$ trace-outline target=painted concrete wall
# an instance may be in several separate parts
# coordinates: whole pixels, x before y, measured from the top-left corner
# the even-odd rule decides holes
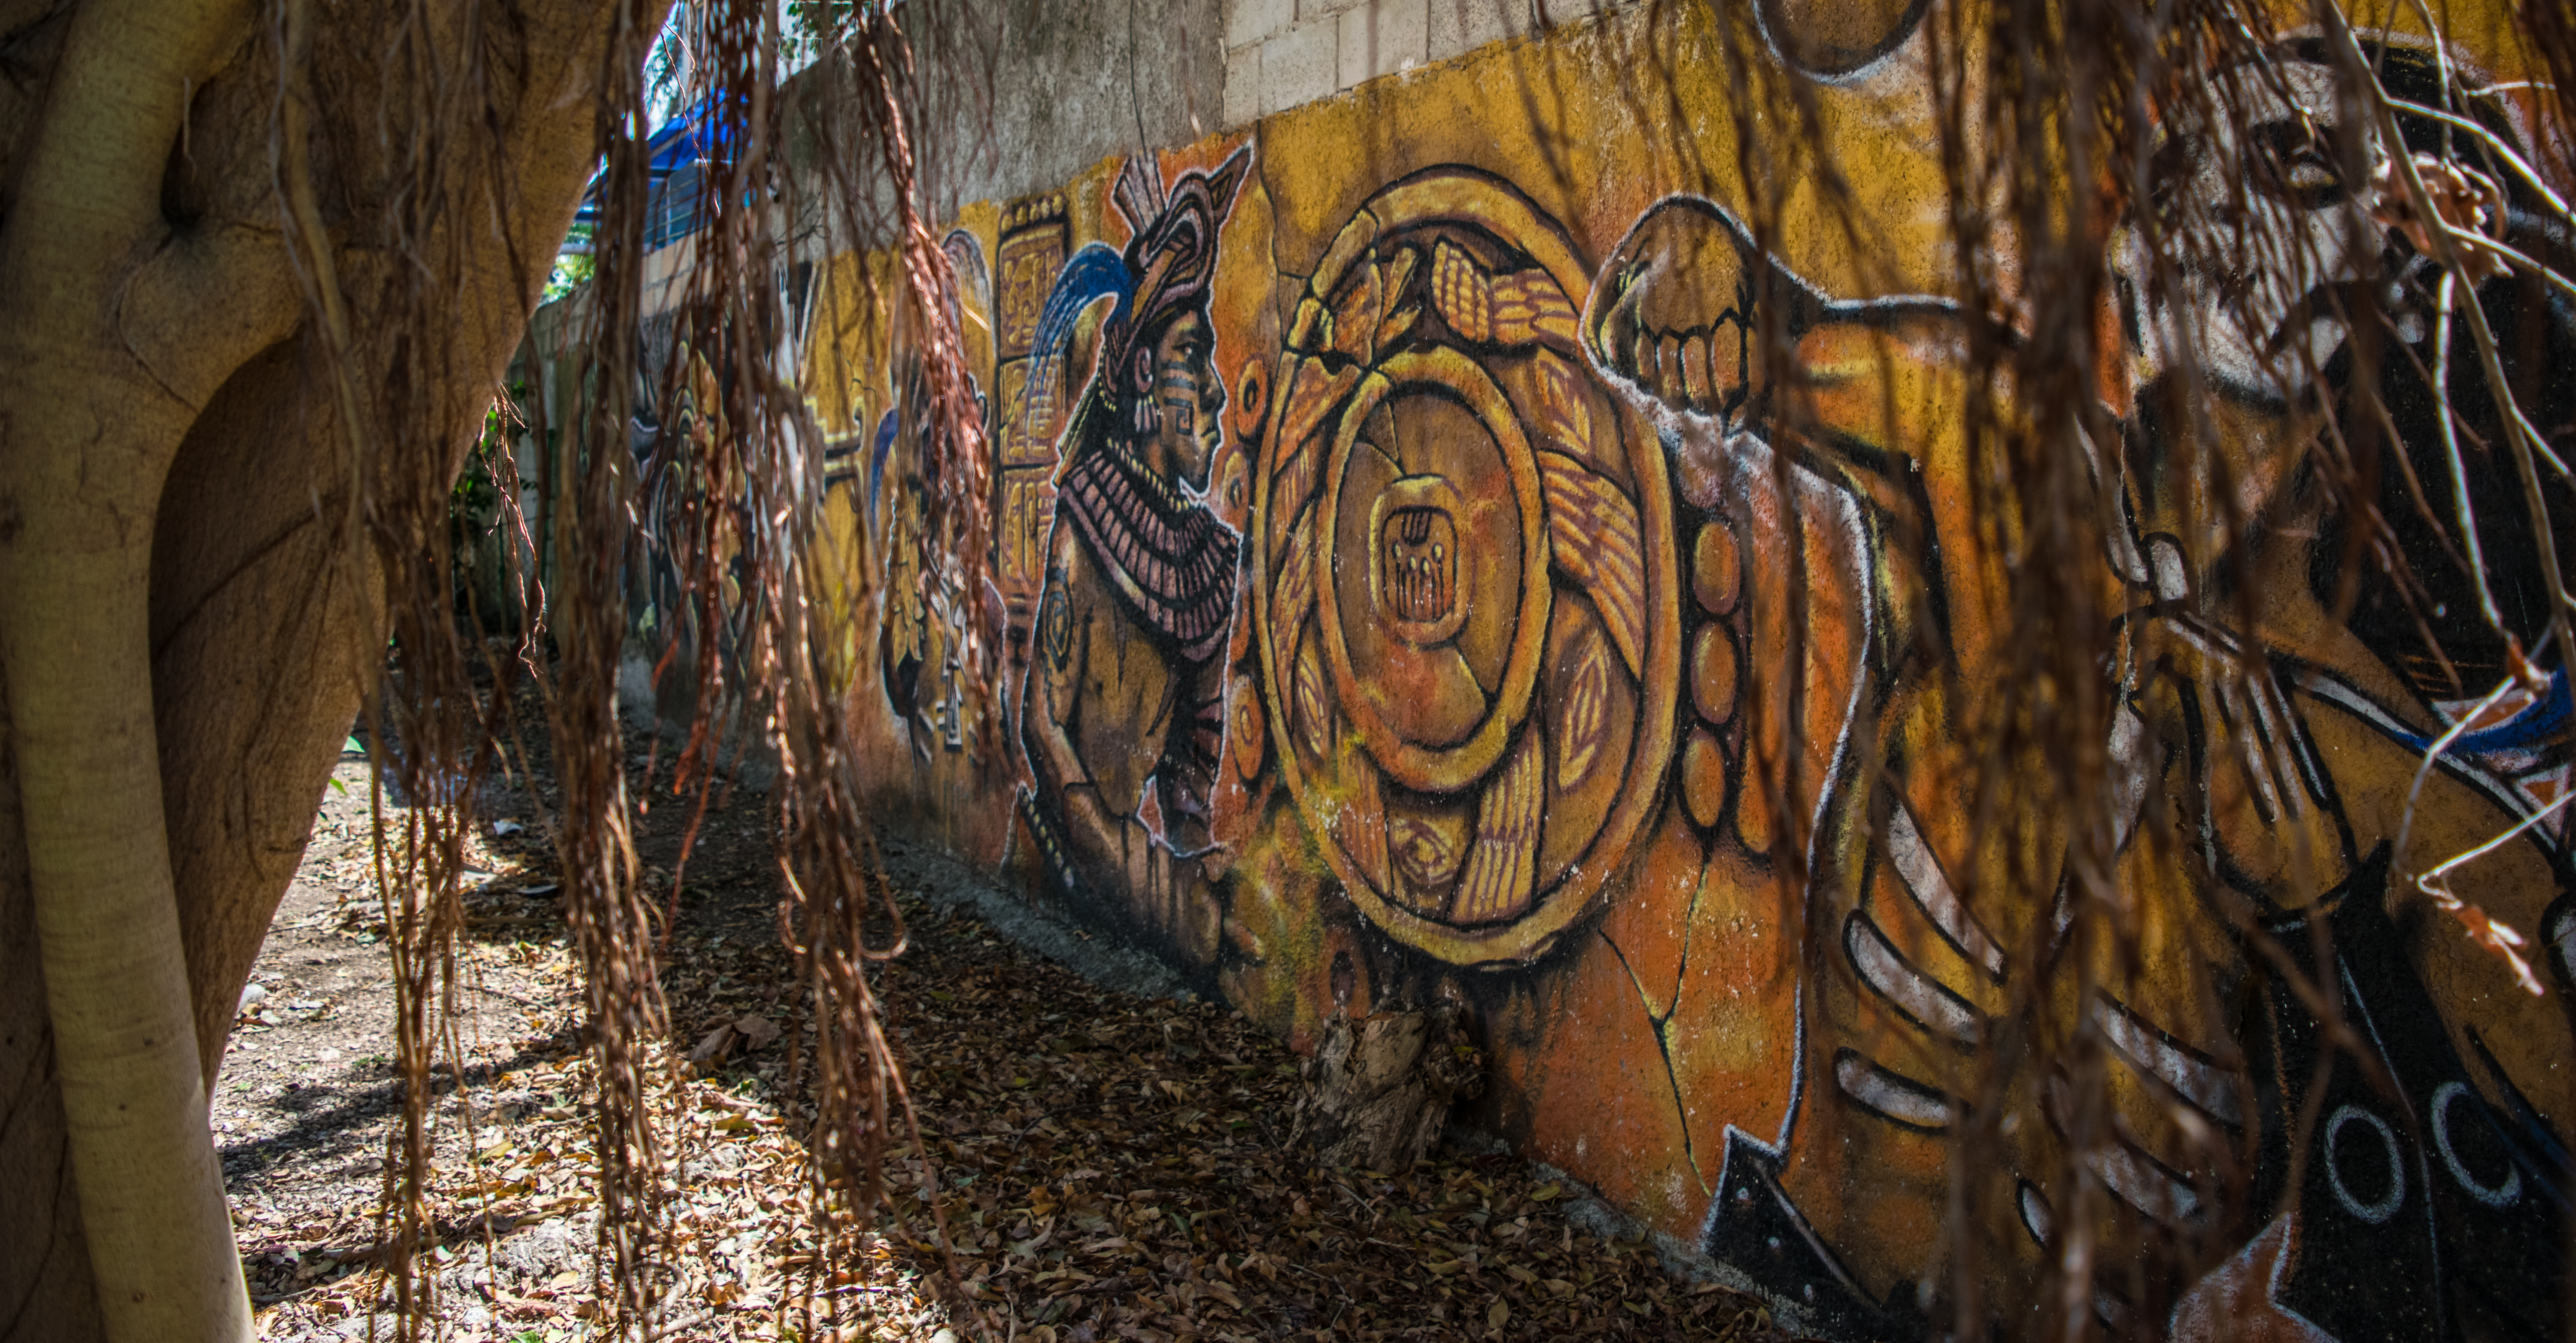
[[[1955,1195],[1999,1211],[1997,1290],[2035,1281],[2081,1207],[2218,1238],[2228,1253],[2172,1322],[2177,1337],[2220,1338],[2213,1301],[2292,1338],[2557,1337],[2575,1064],[2564,821],[2541,819],[2481,863],[2484,907],[2530,935],[2548,997],[2515,990],[2495,959],[2397,891],[2386,858],[2429,738],[2483,714],[2423,782],[2413,842],[2455,853],[2539,814],[2565,787],[2564,685],[2476,709],[2498,674],[2467,635],[2453,647],[2477,683],[2443,689],[2387,623],[2335,622],[2305,579],[2319,541],[2280,483],[2249,511],[2292,518],[2265,553],[2288,608],[2243,626],[2172,604],[2215,576],[2136,498],[2100,567],[2107,666],[2157,655],[2204,671],[2125,704],[2104,751],[2143,796],[2247,796],[2227,760],[2275,760],[2296,805],[2247,811],[2193,852],[2132,842],[2118,875],[2160,940],[2148,967],[2068,1010],[2099,1034],[2134,1122],[2070,1191],[2043,1079],[2015,1086],[1998,1161],[1954,1173],[1948,1144],[2042,909],[1998,899],[2004,863],[2059,863],[2065,836],[1995,853],[1955,793],[2002,650],[2000,556],[1979,515],[1958,413],[1971,375],[1942,292],[1949,257],[1915,5],[1761,6],[1772,60],[1807,60],[1866,228],[1827,227],[1800,179],[1767,251],[1752,246],[1706,6],[1637,10],[1512,42],[1518,7],[1464,0],[1230,0],[1188,60],[1222,49],[1221,94],[1156,102],[1162,128],[1219,101],[1226,130],[1145,156],[1098,122],[1127,80],[1201,87],[1205,65],[1132,64],[1113,26],[1068,37],[1103,63],[1030,90],[1092,124],[1065,143],[1113,154],[1044,188],[960,207],[948,235],[993,443],[1007,658],[997,702],[974,697],[952,655],[962,598],[925,559],[909,391],[857,257],[826,268],[801,360],[829,445],[828,518],[858,596],[844,613],[882,802],[1063,916],[1153,954],[1286,1037],[1307,1042],[1330,1016],[1453,998],[1472,1007],[1497,1076],[1474,1120],[1835,1333],[1901,1337],[1948,1292],[1941,1226]],[[2249,898],[2285,933],[2323,923],[2348,1011],[2372,1025],[2361,1056],[2321,1054],[2315,1021],[2219,911]],[[1817,391],[1795,427],[1743,392],[1744,296],[1761,274],[1806,285],[1795,358]],[[2211,700],[2221,657],[2262,661],[2278,692],[2258,722]],[[2521,78],[2493,20],[2454,12],[2455,34],[2493,82]],[[2231,1152],[2251,1214],[2213,1224],[2198,1152]],[[2281,436],[2280,414],[2243,401],[2226,431],[2251,454]],[[2333,898],[2283,894],[2297,829]],[[2133,468],[2149,473],[2166,442],[2131,421]],[[2493,100],[2506,134],[2532,133],[2512,94]],[[2568,409],[2568,362],[2533,382]]]

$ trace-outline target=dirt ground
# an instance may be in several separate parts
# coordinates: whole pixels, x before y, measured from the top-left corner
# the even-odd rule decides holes
[[[1122,965],[1078,931],[1044,920],[927,846],[888,841],[888,867],[911,924],[913,945],[878,980],[927,1140],[888,1170],[895,1194],[855,1256],[817,1256],[802,1143],[812,1110],[786,1087],[785,1056],[800,1004],[774,927],[777,892],[761,797],[745,790],[712,811],[688,867],[663,976],[674,1018],[660,1103],[669,1164],[658,1276],[665,1338],[1002,1340],[1740,1338],[1774,1337],[1756,1300],[1665,1273],[1650,1245],[1612,1233],[1576,1189],[1513,1158],[1453,1150],[1406,1173],[1317,1168],[1285,1131],[1302,1086],[1298,1058],[1227,1008],[1171,995],[1149,966]],[[400,1122],[401,1088],[390,1067],[393,990],[372,874],[369,770],[353,752],[323,799],[310,849],[270,931],[218,1082],[213,1115],[262,1339],[316,1343],[391,1335],[376,1244],[388,1139]],[[599,1266],[578,968],[568,947],[542,819],[552,793],[539,758],[534,774],[496,782],[485,793],[456,1007],[466,1086],[440,1073],[438,1218],[444,1241],[423,1266],[438,1283],[440,1337],[529,1343],[611,1336]],[[686,808],[638,754],[630,787],[656,801],[638,827],[643,861],[667,875]],[[1106,989],[1032,950],[1080,962]]]

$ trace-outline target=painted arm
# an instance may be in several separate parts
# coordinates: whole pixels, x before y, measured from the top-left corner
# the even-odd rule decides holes
[[[1697,197],[1672,197],[1651,208],[1631,229],[1594,286],[1583,325],[1585,341],[1598,368],[1675,410],[1715,416],[1726,431],[1740,427],[1757,404],[1787,344],[1813,325],[1826,304],[1822,295],[1762,253],[1731,211]],[[1776,342],[1771,360],[1762,357],[1765,340]]]
[[[1784,379],[1800,391],[1799,424],[1880,448],[1901,448],[1880,396],[1853,402],[1814,394],[1865,380],[1881,392],[1903,362],[1955,362],[1960,309],[1947,299],[1911,295],[1862,300],[1834,300],[1764,252],[1730,210],[1698,197],[1674,196],[1654,206],[1632,227],[1596,283],[1582,327],[1587,348],[1598,368],[1675,411],[1714,417],[1725,433],[1747,428],[1777,412],[1771,384]],[[1875,354],[1882,367],[1866,370],[1854,357]]]
[[[1196,898],[1186,861],[1176,857],[1132,811],[1134,799],[1111,800],[1080,750],[1085,699],[1109,693],[1094,681],[1091,659],[1096,622],[1122,618],[1098,583],[1082,581],[1094,572],[1081,540],[1061,523],[1052,532],[1047,580],[1041,597],[1022,714],[1022,740],[1035,783],[1033,818],[1057,875],[1071,879],[1080,900],[1165,941],[1184,958],[1200,964],[1213,959],[1218,922],[1206,900]],[[1165,818],[1180,842],[1203,849],[1206,831],[1203,816],[1175,814],[1172,781],[1162,783]]]
[[[1023,746],[1035,784],[1035,819],[1041,828],[1040,840],[1058,874],[1094,896],[1115,889],[1123,869],[1118,819],[1110,816],[1076,743],[1093,608],[1086,593],[1079,591],[1072,578],[1086,562],[1077,539],[1060,521],[1051,529],[1047,572],[1035,626],[1021,717]]]
[[[1679,421],[1673,464],[1678,494],[1704,508],[1742,488],[1741,474],[1789,466],[1853,497],[1872,518],[1879,617],[1872,630],[1883,666],[1915,641],[1910,622],[1923,607],[1923,584],[1951,589],[1988,583],[1999,576],[1955,570],[1968,553],[1934,539],[1966,525],[1967,490],[1940,487],[1964,473],[1965,367],[1957,305],[1934,297],[1834,300],[1764,252],[1730,210],[1697,197],[1672,197],[1646,212],[1617,248],[1594,286],[1581,329],[1591,362],[1609,381],[1658,404]],[[1947,590],[1934,604],[1955,611],[1963,594]],[[1759,439],[1770,451],[1748,453],[1743,435]],[[1983,650],[1959,650],[1971,661]]]
[[[1986,1036],[2014,1007],[2004,987],[2011,956],[2048,912],[2045,900],[2003,904],[1979,875],[1999,860],[1942,796],[1955,785],[1953,715],[1993,679],[2009,629],[2006,575],[1981,537],[1969,472],[1963,322],[1955,306],[1939,299],[1832,300],[1763,253],[1731,214],[1708,202],[1676,197],[1645,215],[1602,272],[1582,332],[1596,368],[1673,415],[1677,492],[1735,531],[1742,553],[1790,560],[1815,549],[1819,510],[1794,534],[1759,504],[1767,487],[1793,499],[1836,496],[1855,502],[1846,564],[1865,574],[1867,598],[1810,558],[1807,583],[1790,590],[1747,576],[1753,633],[1802,613],[1813,638],[1866,619],[1877,651],[1878,694],[1857,706],[1877,741],[1906,745],[1889,758],[1883,801],[1857,790],[1839,801],[1854,850],[1827,861],[1809,897],[1825,972],[1807,988],[1812,1074],[1784,1184],[1802,1207],[1872,1254],[1863,1284],[1873,1299],[1940,1275],[1938,1246],[1917,1240],[1906,1199],[1886,1194],[1942,1168],[1955,1098],[1978,1094]],[[2003,1161],[1977,1174],[1985,1207],[2011,1210],[2023,1224],[1986,1268],[2002,1294],[2042,1254],[2059,1224],[2092,1207],[2046,1186],[2064,1160],[2039,1078],[2015,1078]],[[2193,1194],[2162,1179],[2150,1156],[2187,1171],[2203,1164],[2154,1099],[2153,1082],[2122,1074],[2112,1096],[2125,1144],[2111,1163],[2121,1197],[2169,1216]],[[2107,1020],[2207,1039],[2188,993],[2169,999],[2141,989],[2127,993]],[[2234,645],[2157,644],[2167,695],[2200,688]],[[2268,804],[2282,788],[2283,770],[2239,773],[2232,753],[2220,760],[2229,798]],[[2188,889],[2156,906],[2167,946],[2207,933]],[[2215,713],[2278,711],[2276,696],[2214,706]],[[2313,799],[2303,792],[2276,807],[2302,822],[2314,820]],[[2220,1107],[2236,1099],[2222,1075],[2203,1088]],[[2089,1005],[2068,999],[2051,1006],[2069,1026]],[[2191,1085],[2207,1079],[2158,1055]],[[2342,850],[2314,843],[2320,862]]]

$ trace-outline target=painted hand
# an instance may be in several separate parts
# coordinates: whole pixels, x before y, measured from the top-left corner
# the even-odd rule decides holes
[[[2301,719],[2260,652],[2246,649],[2232,633],[2191,617],[2176,615],[2143,619],[2131,637],[2132,701],[2151,734],[2190,764],[2190,784],[2166,799],[2142,800],[2185,809],[2185,814],[2161,818],[2181,834],[2202,836],[2208,869],[2265,917],[2304,909],[2340,889],[2357,865],[2349,831],[2326,783],[2327,772]]]
[[[1582,327],[1587,351],[1604,374],[1632,385],[1674,410],[1718,416],[1731,423],[1759,384],[1757,297],[1768,287],[1803,295],[1803,288],[1764,259],[1738,221],[1723,208],[1696,198],[1674,197],[1648,212],[1629,233],[1595,283]]]

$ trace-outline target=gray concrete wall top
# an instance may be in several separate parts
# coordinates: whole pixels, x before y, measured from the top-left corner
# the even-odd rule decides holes
[[[949,92],[933,108],[936,141],[925,146],[926,183],[936,214],[949,218],[963,203],[1012,197],[1057,186],[1105,157],[1186,144],[1223,127],[1226,71],[1221,0],[932,0],[916,20],[926,66],[954,73]]]

